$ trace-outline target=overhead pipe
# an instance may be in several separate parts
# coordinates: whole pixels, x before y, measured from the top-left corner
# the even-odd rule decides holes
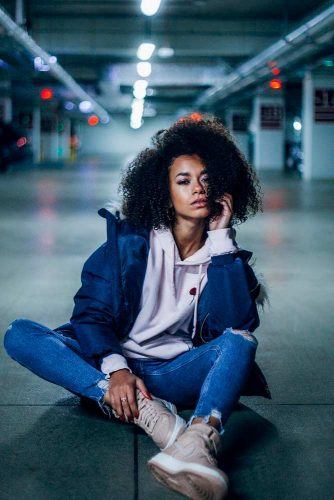
[[[298,60],[315,50],[314,45],[306,44],[310,39],[314,41],[315,37],[322,34],[324,29],[327,29],[334,25],[334,5],[332,5],[285,36],[254,57],[239,66],[224,78],[220,86],[208,90],[201,95],[195,104],[200,107],[210,105],[217,101],[225,99],[230,95],[244,89],[258,80],[261,80],[272,72],[267,63],[274,60],[277,61],[285,56],[285,58],[282,64],[286,65],[298,62]],[[334,34],[327,34],[320,43],[327,42]]]
[[[12,19],[0,5],[0,24],[4,27],[8,34],[13,38],[33,55],[42,59],[44,63],[49,65],[51,74],[58,80],[74,93],[76,97],[82,101],[88,101],[92,104],[92,109],[99,117],[102,123],[108,123],[110,119],[109,113],[93,98],[67,73],[61,65],[54,61],[54,58],[37,44],[32,37],[15,22]]]

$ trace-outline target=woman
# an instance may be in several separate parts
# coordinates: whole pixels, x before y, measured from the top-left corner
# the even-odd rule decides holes
[[[223,498],[227,492],[228,477],[216,465],[226,422],[241,394],[271,397],[265,378],[254,360],[258,342],[253,333],[260,323],[255,300],[261,301],[263,290],[248,262],[252,254],[236,245],[232,223],[242,223],[262,207],[256,177],[220,121],[209,116],[195,120],[188,116],[153,137],[153,147],[143,150],[129,166],[121,181],[122,205],[116,216],[104,207],[98,213],[107,220],[107,241],[94,252],[85,263],[82,272],[82,285],[74,298],[75,306],[70,322],[53,330],[27,319],[14,320],[6,332],[5,347],[11,357],[41,377],[93,402],[109,417],[134,422],[148,433],[162,450],[147,463],[155,477],[165,485],[191,498]],[[177,407],[194,409],[188,424],[177,413]]]

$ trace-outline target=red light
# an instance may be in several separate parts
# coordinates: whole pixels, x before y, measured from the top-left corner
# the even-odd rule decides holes
[[[89,125],[91,126],[95,126],[99,123],[99,119],[98,116],[94,115],[91,115],[88,119],[88,121],[87,119]]]
[[[196,112],[194,112],[187,116],[183,117],[182,117],[177,121],[180,122],[181,122],[189,120],[195,121],[199,121],[203,119],[203,117],[200,113]]]
[[[52,89],[48,88],[43,88],[40,92],[40,96],[42,100],[49,100],[53,98],[53,93]]]
[[[194,121],[198,121],[202,120],[202,115],[200,113],[196,112],[195,112],[191,114],[190,115],[190,119]]]
[[[20,148],[23,147],[25,144],[26,146],[27,141],[26,137],[22,137],[18,139],[16,143],[18,145],[16,146]]]
[[[270,88],[276,90],[280,90],[282,87],[282,81],[279,79],[271,79],[269,83]]]
[[[278,68],[276,67],[272,69],[272,74],[276,76],[280,74],[281,70]]]

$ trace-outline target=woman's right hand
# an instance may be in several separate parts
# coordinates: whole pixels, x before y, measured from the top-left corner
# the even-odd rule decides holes
[[[112,373],[109,380],[108,395],[110,400],[110,404],[120,418],[123,421],[133,420],[133,418],[138,418],[139,414],[137,405],[136,390],[138,388],[147,399],[153,399],[146,387],[142,379],[141,379],[126,369],[121,369]],[[122,398],[127,398],[126,402],[120,400]]]

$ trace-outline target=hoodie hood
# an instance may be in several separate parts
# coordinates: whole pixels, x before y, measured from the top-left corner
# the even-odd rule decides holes
[[[207,279],[206,271],[208,265],[211,261],[209,250],[209,239],[207,238],[203,246],[192,255],[183,260],[181,258],[172,233],[170,229],[154,229],[153,232],[157,238],[166,256],[166,260],[171,268],[172,272],[170,273],[171,281],[170,285],[172,288],[175,299],[176,299],[177,287],[177,276],[179,272],[182,272],[182,268],[189,267],[197,269],[197,274],[196,287],[188,291],[190,294],[195,296],[194,312],[193,317],[193,324],[192,339],[195,335],[197,319],[197,312],[199,296],[206,283]]]

